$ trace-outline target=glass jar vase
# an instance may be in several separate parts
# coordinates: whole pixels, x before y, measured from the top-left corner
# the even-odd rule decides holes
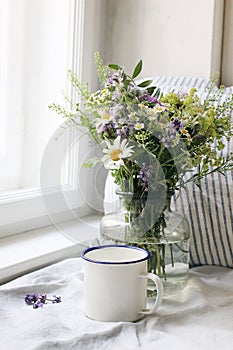
[[[162,278],[164,286],[164,295],[167,296],[173,295],[179,292],[183,289],[187,282],[189,274],[189,249],[190,233],[189,224],[185,216],[171,209],[171,201],[172,197],[169,195],[163,209],[160,213],[156,207],[156,203],[148,202],[146,197],[137,198],[133,193],[117,191],[118,196],[119,194],[121,204],[120,209],[103,217],[100,224],[100,238],[101,244],[124,244],[138,246],[148,250],[151,255],[148,264],[148,270],[158,275]]]

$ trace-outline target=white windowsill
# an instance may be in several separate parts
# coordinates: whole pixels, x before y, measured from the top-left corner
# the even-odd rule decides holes
[[[93,241],[98,235],[99,222],[102,215],[96,214],[94,215],[90,215],[83,218],[66,222],[58,225],[60,227],[50,226],[0,239],[0,284],[5,283],[19,276],[42,267],[70,257],[80,256],[81,251],[88,246],[88,242]]]

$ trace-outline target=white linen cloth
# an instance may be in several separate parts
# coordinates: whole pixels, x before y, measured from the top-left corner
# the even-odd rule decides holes
[[[0,287],[0,349],[5,350],[61,350],[136,350],[140,349],[185,350],[221,350],[233,350],[233,270],[224,267],[204,266],[191,269],[188,283],[184,291],[175,297],[164,299],[156,314],[152,316],[148,316],[135,323],[123,322],[118,323],[93,321],[85,317],[83,309],[83,279],[81,258],[73,258],[47,267],[19,278]],[[35,309],[31,306],[25,304],[24,299],[25,293],[44,293],[50,296],[54,294],[61,296],[62,302],[58,304],[45,304],[43,308]]]

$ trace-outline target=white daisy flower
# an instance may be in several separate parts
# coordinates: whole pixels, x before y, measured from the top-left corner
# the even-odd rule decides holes
[[[155,111],[158,112],[162,112],[167,109],[166,108],[166,107],[162,105],[157,104],[154,108]]]
[[[97,129],[103,125],[107,124],[114,118],[107,112],[109,111],[104,110],[100,110],[98,113],[100,117],[98,119],[97,117],[95,121],[96,127]]]
[[[102,160],[106,169],[119,169],[121,165],[125,165],[123,159],[130,157],[133,153],[133,149],[132,151],[133,146],[128,146],[128,142],[125,138],[122,142],[120,138],[121,137],[117,137],[112,144],[110,142],[106,141],[107,145],[108,148],[104,149],[102,153],[106,153],[102,158]]]
[[[131,112],[128,117],[129,117],[130,121],[134,122],[138,120],[138,116],[137,116],[136,112]]]
[[[108,123],[112,118],[109,113],[105,113],[107,114],[102,115],[102,120],[106,123]]]
[[[136,130],[140,130],[144,128],[144,123],[137,123],[134,125],[134,129]]]

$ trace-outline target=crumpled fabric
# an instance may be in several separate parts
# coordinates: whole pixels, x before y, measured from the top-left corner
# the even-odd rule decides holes
[[[83,281],[82,262],[81,258],[71,258],[28,274],[0,287],[0,342],[2,350],[79,350],[136,350],[140,349],[187,350],[232,350],[233,346],[233,270],[225,267],[209,266],[202,266],[191,269],[190,276],[187,286],[179,295],[164,299],[155,315],[148,316],[134,323],[126,322],[101,322],[88,319],[84,314],[83,295]],[[25,293],[34,293],[55,294],[61,296],[62,302],[58,304],[46,304],[41,308],[35,309],[31,306],[25,304],[24,299]]]

